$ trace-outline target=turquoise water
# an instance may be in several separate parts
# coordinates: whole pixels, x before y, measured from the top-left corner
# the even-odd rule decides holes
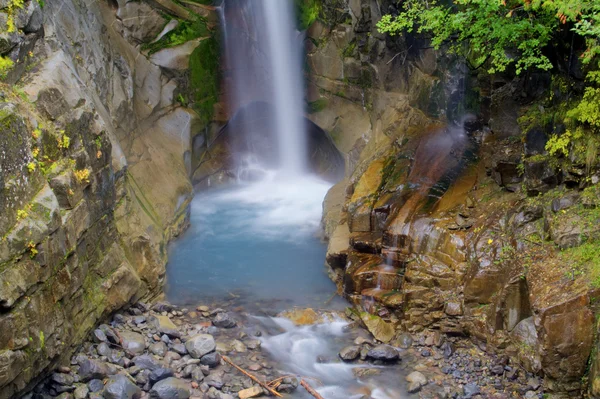
[[[296,306],[309,306],[319,308],[343,306],[343,301],[335,296],[335,286],[327,276],[324,265],[326,246],[318,237],[323,199],[331,183],[310,177],[278,179],[276,175],[272,174],[260,183],[244,184],[198,193],[192,203],[191,226],[185,233],[170,245],[166,293],[171,302],[181,305],[191,305],[208,301],[235,300],[243,304],[256,306],[262,310],[274,312]]]

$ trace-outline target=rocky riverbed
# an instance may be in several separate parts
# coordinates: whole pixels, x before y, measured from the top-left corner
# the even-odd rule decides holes
[[[81,399],[90,398],[122,399],[142,398],[173,399],[199,398],[208,399],[252,398],[269,395],[265,389],[231,365],[226,359],[265,382],[275,381],[273,387],[285,396],[302,397],[307,394],[299,384],[303,376],[288,372],[294,368],[289,364],[280,364],[262,345],[266,337],[284,333],[275,327],[266,325],[236,309],[201,306],[194,308],[179,308],[166,303],[147,304],[139,303],[128,309],[116,314],[105,324],[99,325],[67,365],[63,365],[24,397],[28,399],[39,398]],[[343,334],[336,338],[334,345],[339,353],[336,359],[318,355],[314,362],[350,365],[357,380],[366,383],[351,397],[365,399],[418,397],[423,398],[542,398],[541,381],[509,362],[508,357],[488,353],[468,340],[458,337],[447,337],[436,332],[424,333],[419,335],[399,334],[388,345],[377,341],[359,321],[351,319],[354,315],[309,310],[293,310],[282,315],[297,324],[327,323],[332,317],[343,322]],[[308,379],[317,389],[320,385],[313,379]],[[389,385],[380,388],[377,384]]]

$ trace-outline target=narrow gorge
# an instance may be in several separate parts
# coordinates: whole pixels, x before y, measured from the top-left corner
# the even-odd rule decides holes
[[[600,270],[600,60],[600,5],[590,0],[511,1],[321,0],[0,0],[0,398],[229,399],[273,396],[336,399],[465,398],[600,398],[599,324]]]

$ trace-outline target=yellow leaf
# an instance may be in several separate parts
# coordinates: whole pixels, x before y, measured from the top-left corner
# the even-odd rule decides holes
[[[494,240],[490,238],[489,240],[488,238],[488,244],[492,244]]]

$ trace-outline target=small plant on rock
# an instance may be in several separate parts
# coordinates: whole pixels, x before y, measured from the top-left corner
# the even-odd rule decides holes
[[[79,183],[89,183],[89,179],[90,173],[89,169],[85,168],[86,169],[76,170],[74,171],[74,175],[76,179]]]
[[[7,75],[14,65],[13,61],[9,58],[0,56],[0,79],[4,79]]]

